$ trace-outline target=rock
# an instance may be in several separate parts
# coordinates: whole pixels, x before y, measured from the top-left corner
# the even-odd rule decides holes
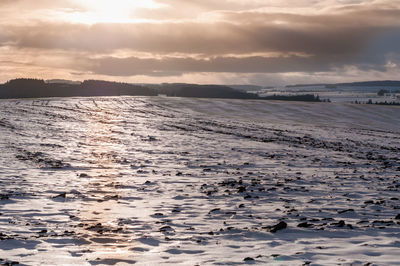
[[[350,229],[354,229],[352,225],[351,224],[347,224],[347,227]]]
[[[160,228],[159,231],[162,232],[167,232],[174,231],[174,229],[170,226],[164,226]]]
[[[278,230],[282,230],[286,228],[287,228],[287,223],[283,221],[280,222],[272,227],[270,230],[270,232],[274,233],[278,231]]]
[[[58,195],[52,197],[54,198],[66,198],[66,193],[65,192]]]
[[[118,200],[119,198],[119,196],[117,195],[110,196],[112,195],[107,195],[103,197],[104,201],[109,200]]]
[[[303,228],[307,228],[312,226],[313,225],[308,223],[308,222],[304,222],[297,225],[297,227]]]
[[[77,190],[73,189],[69,192],[70,194],[81,195],[82,193]]]
[[[395,219],[400,220],[400,214],[397,214],[397,217],[396,215]]]
[[[340,220],[340,221],[336,223],[332,223],[331,225],[334,225],[338,227],[344,227],[345,223],[343,220]]]
[[[2,265],[10,266],[15,265],[21,264],[20,263],[16,261],[11,261],[13,262],[7,262]]]
[[[209,214],[213,212],[219,211],[222,209],[218,208],[215,208],[211,210],[210,209]]]
[[[354,209],[346,209],[348,210],[343,210],[337,212],[340,214],[347,212],[354,212]]]
[[[9,195],[4,194],[0,194],[0,200],[8,200],[9,199]]]
[[[6,235],[5,234],[0,232],[0,240],[3,240],[10,239],[10,237]]]
[[[254,261],[254,259],[255,258],[247,257],[242,261]]]
[[[241,185],[238,189],[238,193],[242,193],[246,191],[246,188],[242,186]]]
[[[156,141],[157,139],[153,136],[148,135],[147,138],[143,139],[143,141]]]

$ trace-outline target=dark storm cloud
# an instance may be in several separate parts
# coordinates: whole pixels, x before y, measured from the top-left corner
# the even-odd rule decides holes
[[[398,18],[400,15],[400,6],[398,9],[384,8],[374,9],[362,7],[348,7],[345,9],[334,10],[327,14],[305,14],[283,13],[273,12],[275,13],[256,12],[258,11],[250,12],[236,12],[228,11],[220,12],[220,18],[223,20],[241,24],[253,24],[258,23],[263,24],[267,24],[278,21],[286,23],[286,25],[295,27],[316,26],[348,27],[361,26],[377,26],[400,25]]]
[[[17,46],[22,48],[27,47],[31,48],[52,49],[80,50],[98,52],[108,52],[119,49],[130,49],[133,51],[139,51],[159,53],[181,52],[184,53],[220,53],[226,50],[239,50],[228,42],[244,42],[238,34],[236,26],[224,23],[212,24],[182,23],[169,23],[165,24],[151,23],[125,24],[98,24],[91,26],[76,24],[51,24],[43,23],[38,25],[30,27],[15,27],[8,31],[9,40],[15,41]]]
[[[391,25],[383,25],[379,19],[375,25],[370,21],[375,18],[367,17],[364,24],[361,19],[354,23],[342,23],[350,18],[340,16],[334,17],[328,17],[325,24],[322,18],[291,16],[283,17],[284,23],[275,23],[279,18],[268,23],[252,23],[240,24],[225,22],[203,23],[147,23],[125,24],[98,24],[91,26],[76,24],[50,24],[44,23],[31,26],[8,27],[3,29],[10,42],[15,42],[17,47],[24,48],[79,50],[97,52],[108,52],[119,49],[130,49],[134,51],[158,53],[185,53],[210,55],[276,52],[286,53],[291,52],[305,53],[313,55],[341,55],[358,54],[363,51],[370,41],[381,32],[393,30],[400,27]],[[254,19],[255,15],[245,14]],[[400,15],[399,11],[396,15]]]
[[[329,71],[336,68],[340,68],[346,65],[354,62],[354,58],[350,57],[344,58],[339,62],[328,56],[321,58],[312,57],[308,58],[295,56],[283,57],[274,57],[270,58],[257,56],[243,58],[227,57],[217,57],[205,60],[203,59],[167,57],[162,59],[141,59],[136,57],[124,58],[120,58],[108,57],[94,60],[90,60],[90,71],[96,74],[118,76],[148,75],[153,76],[167,75],[172,73],[177,74],[200,72],[205,72],[246,73],[271,73],[294,72],[320,72]],[[383,70],[381,66],[366,62],[358,65],[363,70]]]

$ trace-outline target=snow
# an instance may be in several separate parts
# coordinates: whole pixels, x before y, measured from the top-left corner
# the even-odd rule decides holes
[[[332,88],[328,88],[324,85],[316,85],[312,86],[283,87],[279,88],[268,88],[261,91],[252,91],[261,96],[284,95],[298,95],[311,94],[318,95],[322,99],[329,100],[333,102],[342,103],[349,103],[357,101],[358,102],[365,103],[371,100],[373,103],[378,102],[393,102],[400,103],[400,99],[398,96],[400,89],[399,87],[372,86],[349,86],[339,85]],[[382,96],[379,96],[378,93],[382,89],[389,92]]]
[[[306,264],[319,265],[399,265],[400,243],[400,198],[400,125],[399,106],[356,105],[341,103],[313,103],[152,97],[105,97],[101,98],[84,98],[5,100],[0,102],[0,246],[0,263],[15,262],[31,265],[160,265],[234,265],[251,264],[296,265]],[[273,227],[283,221],[288,226],[273,233]]]

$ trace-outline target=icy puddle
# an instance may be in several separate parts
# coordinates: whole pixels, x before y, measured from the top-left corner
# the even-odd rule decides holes
[[[114,97],[110,98],[81,98],[38,100],[1,100],[0,106],[0,263],[35,265],[161,265],[225,265],[248,264],[293,265],[400,265],[400,107],[360,105],[168,98]]]

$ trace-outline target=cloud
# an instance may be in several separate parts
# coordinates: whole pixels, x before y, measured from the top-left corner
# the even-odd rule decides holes
[[[339,73],[344,70],[356,73],[354,69],[366,73],[372,71],[388,73],[399,65],[400,18],[400,1],[372,0],[326,0],[322,1],[306,0],[291,1],[265,0],[223,0],[219,1],[203,0],[186,1],[180,0],[156,0],[165,7],[138,10],[136,15],[147,20],[129,23],[100,23],[91,25],[68,22],[68,12],[87,12],[76,0],[2,0],[0,4],[0,49],[7,49],[9,55],[1,57],[4,64],[32,61],[36,67],[66,69],[71,72],[91,73],[95,75],[124,77],[139,76],[164,77],[186,75],[190,73],[227,73],[241,75],[283,75],[293,73]],[[56,14],[63,14],[62,19],[54,20]]]
[[[34,0],[36,1],[28,0],[0,0],[0,7],[4,8],[8,8],[8,11],[16,11],[12,14],[9,14],[11,18],[14,15],[18,15],[19,12],[31,12],[42,9],[52,9],[73,8],[77,10],[82,10],[82,6],[75,1],[67,0]]]
[[[41,23],[31,26],[19,26],[3,28],[10,41],[14,42],[16,46],[21,48],[58,49],[99,52],[109,52],[121,49],[159,54],[176,53],[201,54],[208,56],[227,54],[239,54],[267,52],[277,52],[286,53],[295,52],[316,55],[332,55],[345,56],[359,54],[381,31],[400,29],[400,26],[382,22],[381,15],[385,15],[387,22],[400,16],[400,11],[383,13],[376,11],[374,16],[363,16],[353,13],[348,16],[298,16],[283,14],[275,15],[253,13],[237,14],[227,16],[231,21],[233,16],[237,18],[234,23],[226,22],[142,23],[120,24],[104,24],[88,25],[63,23],[55,24]],[[236,21],[248,21],[239,25]],[[350,20],[351,16],[356,17],[356,21]],[[257,23],[260,19],[265,23]],[[349,20],[354,23],[345,23]]]
[[[186,73],[203,72],[212,73],[274,73],[297,72],[326,72],[342,68],[354,64],[359,68],[365,70],[378,70],[382,71],[387,67],[382,64],[376,64],[373,62],[358,62],[351,57],[344,58],[340,61],[336,61],[328,56],[323,58],[291,56],[285,57],[271,57],[254,56],[245,58],[229,57],[217,57],[209,59],[181,58],[171,57],[167,57],[160,59],[143,59],[135,57],[123,58],[108,57],[90,60],[90,71],[96,74],[115,76],[154,75],[180,75]]]

